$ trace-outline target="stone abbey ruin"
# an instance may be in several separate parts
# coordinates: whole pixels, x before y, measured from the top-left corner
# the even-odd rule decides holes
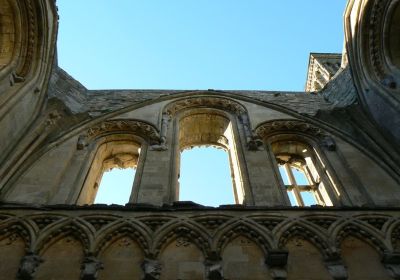
[[[58,16],[54,0],[0,0],[0,279],[136,279],[191,280],[202,279],[251,280],[272,279],[354,279],[367,280],[400,279],[400,0],[349,0],[344,13],[345,47],[342,54],[311,53],[305,91],[297,93],[259,91],[109,90],[89,90],[57,66],[56,51]],[[229,153],[232,182],[236,204],[209,207],[179,200],[180,154],[185,148],[205,145],[220,147]],[[129,201],[126,205],[95,205],[94,200],[104,171],[115,168],[135,167],[136,173]],[[307,206],[305,196],[313,200],[312,206]],[[300,183],[295,174],[305,177]]]

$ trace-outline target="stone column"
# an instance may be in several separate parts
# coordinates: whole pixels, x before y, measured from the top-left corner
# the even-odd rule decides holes
[[[172,161],[171,149],[160,151],[147,149],[146,156],[143,160],[142,172],[140,181],[136,188],[135,194],[136,198],[133,198],[132,201],[138,203],[145,203],[159,206],[171,202],[170,195],[171,175]]]
[[[255,206],[267,206],[290,205],[286,193],[281,187],[279,174],[277,174],[277,166],[275,166],[275,160],[267,147],[266,149],[253,151],[243,148],[246,167],[248,175],[249,184],[253,198],[253,202]]]
[[[143,162],[140,183],[136,186],[135,197],[132,197],[132,202],[150,204],[158,206],[162,206],[164,204],[169,204],[173,202],[175,198],[173,194],[174,193],[175,183],[178,179],[176,168],[177,162],[178,152],[175,148],[176,137],[175,132],[173,127],[170,123],[170,117],[164,113],[162,120],[162,130],[160,134],[160,145],[155,145],[148,147],[144,159],[140,158]]]

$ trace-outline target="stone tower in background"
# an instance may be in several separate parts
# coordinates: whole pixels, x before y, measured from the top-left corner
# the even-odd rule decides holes
[[[256,91],[89,90],[58,67],[55,48],[58,23],[57,9],[53,0],[0,0],[0,279],[236,279],[400,279],[400,85],[400,2],[396,0],[349,0],[345,12],[345,50],[343,54],[311,54],[305,92],[299,93]],[[227,150],[229,157],[236,204],[213,208],[179,200],[180,153],[185,147],[211,145]],[[137,169],[128,205],[123,206],[93,204],[104,171],[116,167],[125,168],[129,166]]]

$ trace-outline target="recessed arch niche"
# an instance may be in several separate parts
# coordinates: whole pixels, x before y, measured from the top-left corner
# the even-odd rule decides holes
[[[286,244],[286,248],[289,250],[288,259],[287,269],[288,275],[288,279],[296,279],[319,280],[328,280],[332,279],[332,277],[327,270],[323,262],[323,258],[319,250],[311,243],[303,238],[297,236],[290,238]]]
[[[18,234],[14,233],[15,234],[8,234],[0,236],[0,275],[8,275],[9,277],[16,276],[21,260],[25,254],[25,242],[23,238]]]
[[[66,236],[59,239],[45,248],[40,256],[44,260],[39,266],[35,278],[37,280],[60,279],[80,279],[81,266],[84,256],[82,243],[76,238],[72,236]],[[58,268],[62,267],[62,269]]]
[[[123,280],[138,279],[142,279],[143,275],[142,271],[141,266],[144,260],[144,255],[143,251],[138,243],[128,236],[122,236],[114,241],[100,252],[98,258],[104,264],[104,269],[100,270],[98,279],[101,280],[117,278]]]
[[[181,280],[200,280],[205,279],[205,268],[204,263],[205,259],[201,250],[186,237],[178,237],[168,244],[166,246],[162,251],[159,258],[161,265],[161,275],[160,280],[180,279]]]
[[[377,280],[388,280],[392,279],[388,274],[381,262],[381,257],[379,253],[369,244],[362,240],[352,236],[347,236],[341,243],[341,253],[343,261],[347,268],[349,279]]]
[[[241,234],[230,241],[225,247],[222,252],[223,267],[224,279],[241,280],[249,279],[258,280],[271,279],[265,263],[265,258],[264,253],[260,247],[254,242]]]

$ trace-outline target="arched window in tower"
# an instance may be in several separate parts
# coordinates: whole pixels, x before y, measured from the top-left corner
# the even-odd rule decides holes
[[[317,153],[311,146],[301,142],[295,141],[278,141],[271,144],[272,150],[279,168],[279,172],[288,195],[292,206],[309,206],[313,205],[332,206],[332,201],[326,188],[328,182],[327,182],[322,173],[325,173],[323,166],[319,160]]]

